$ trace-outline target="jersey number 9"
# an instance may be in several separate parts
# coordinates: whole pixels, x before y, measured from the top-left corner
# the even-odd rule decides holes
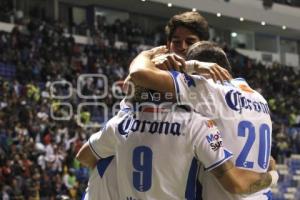
[[[152,159],[153,155],[152,151],[149,147],[145,146],[137,146],[133,151],[132,163],[135,170],[133,172],[133,185],[135,189],[141,192],[145,192],[149,190],[151,188],[152,180]]]

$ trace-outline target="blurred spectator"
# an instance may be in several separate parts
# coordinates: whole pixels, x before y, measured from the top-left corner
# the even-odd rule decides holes
[[[76,194],[77,192],[78,182],[76,181],[75,170],[71,168],[71,169],[68,170],[70,171],[66,171],[63,177],[63,181],[66,188],[67,188],[68,192],[72,199],[76,198],[77,194]]]

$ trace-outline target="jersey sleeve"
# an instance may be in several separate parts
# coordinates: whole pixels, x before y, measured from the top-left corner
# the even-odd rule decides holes
[[[190,125],[191,130],[190,133],[190,137],[194,152],[199,161],[203,163],[205,170],[209,171],[215,168],[228,160],[233,156],[231,152],[223,148],[223,142],[219,131],[212,120],[209,120],[195,117],[195,120],[192,121]],[[201,126],[199,123],[200,119],[202,122]],[[198,113],[194,115],[199,115]]]
[[[171,76],[173,80],[175,88],[177,103],[182,104],[190,105],[195,111],[200,113],[208,117],[213,118],[217,117],[219,109],[217,109],[218,101],[216,100],[219,96],[218,92],[218,88],[208,80],[201,76],[197,75],[189,75],[185,73],[181,73],[176,71],[170,71]]]
[[[89,138],[88,143],[89,141],[89,146],[96,157],[100,159],[103,158],[107,158],[105,157],[111,156],[115,154],[115,146],[116,142],[115,131],[114,127],[109,123],[107,123],[104,128],[100,131],[94,134]]]

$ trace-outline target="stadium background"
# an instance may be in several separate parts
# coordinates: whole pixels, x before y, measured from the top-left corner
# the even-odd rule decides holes
[[[241,0],[168,0],[113,0],[109,1],[101,0],[0,0],[0,181],[0,199],[79,199],[85,189],[89,172],[74,159],[77,151],[92,133],[98,130],[100,126],[118,110],[118,105],[123,94],[120,86],[126,76],[129,63],[139,51],[158,45],[165,44],[164,25],[171,16],[182,11],[197,10],[207,19],[210,25],[210,40],[217,42],[224,48],[232,63],[234,74],[246,78],[251,86],[263,94],[267,99],[272,112],[273,134],[272,155],[277,160],[280,177],[278,186],[273,189],[273,199],[300,199],[300,86],[299,70],[300,66],[300,0],[255,0],[251,1]]]

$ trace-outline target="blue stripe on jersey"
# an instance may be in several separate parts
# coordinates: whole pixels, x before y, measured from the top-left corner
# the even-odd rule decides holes
[[[214,168],[215,168],[223,163],[232,157],[233,155],[232,153],[224,149],[224,158],[221,160],[217,162],[206,168],[203,169],[206,171],[208,171]]]
[[[171,76],[173,80],[175,87],[176,93],[176,97],[179,104],[181,101],[180,99],[179,86],[177,79],[177,77],[180,73],[176,71],[172,70],[171,71],[170,70]]]
[[[197,196],[197,185],[198,169],[199,169],[197,160],[195,159],[197,158],[193,158],[189,172],[187,182],[186,188],[185,195],[186,200],[195,200]]]
[[[196,194],[196,199],[199,200],[203,200],[202,197],[202,188],[203,190],[202,185],[201,183],[198,179],[197,177],[197,182],[196,186],[197,184],[196,188],[197,186],[196,191],[197,189]],[[198,178],[198,175],[197,176]]]
[[[90,148],[98,158],[98,159],[102,159],[100,155],[95,151],[90,141],[91,140],[88,140],[89,146]]]
[[[98,158],[99,159],[101,159],[101,156],[96,152],[91,143],[89,139],[88,142],[90,148]],[[106,128],[107,122],[105,122],[100,131],[104,131]]]
[[[86,192],[83,192],[81,199],[81,200],[85,200]]]
[[[272,193],[270,189],[268,192],[262,194],[265,195],[266,195],[268,199],[266,200],[272,200]]]
[[[97,165],[96,163],[97,170],[101,178],[103,177],[104,173],[111,162],[113,160],[114,156],[112,156],[98,160]]]

